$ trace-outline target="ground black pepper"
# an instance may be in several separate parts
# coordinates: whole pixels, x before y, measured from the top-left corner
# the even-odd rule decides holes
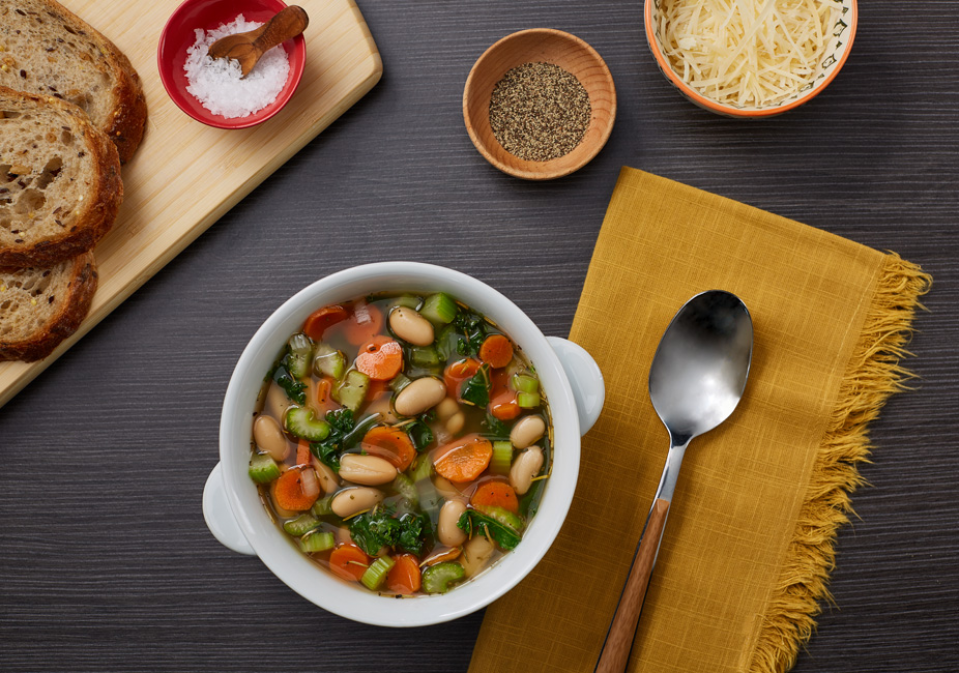
[[[577,78],[566,70],[553,64],[538,62],[529,62],[512,69],[495,85],[491,98],[489,112],[490,122],[494,136],[507,151],[521,159],[533,161],[549,161],[569,153],[580,143],[590,123],[592,112],[588,94]]]

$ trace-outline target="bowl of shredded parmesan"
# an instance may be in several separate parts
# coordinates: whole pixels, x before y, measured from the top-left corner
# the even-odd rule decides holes
[[[648,44],[663,74],[682,94],[699,106],[716,113],[737,118],[758,118],[780,114],[811,100],[835,78],[849,54],[856,31],[858,15],[857,0],[645,0],[645,30]]]

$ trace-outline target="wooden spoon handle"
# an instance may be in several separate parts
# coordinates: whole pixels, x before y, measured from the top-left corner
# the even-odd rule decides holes
[[[626,670],[645,594],[659,547],[668,513],[670,502],[661,498],[656,500],[651,510],[637,551],[615,613],[594,673],[621,673]]]
[[[295,37],[304,31],[310,21],[304,9],[295,5],[291,5],[280,11],[262,28],[262,32],[256,37],[254,44],[259,53],[263,53],[287,40]]]

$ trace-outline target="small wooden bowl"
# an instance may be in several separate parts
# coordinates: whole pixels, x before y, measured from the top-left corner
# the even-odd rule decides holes
[[[607,142],[615,120],[616,108],[615,86],[609,69],[599,54],[584,41],[568,33],[552,29],[529,29],[506,36],[487,49],[474,65],[466,82],[463,100],[463,111],[467,131],[476,148],[493,166],[510,175],[531,180],[550,180],[573,173],[594,158]],[[504,149],[493,135],[489,119],[489,106],[494,87],[510,69],[529,62],[545,62],[559,66],[574,75],[587,91],[592,109],[591,122],[581,142],[568,154],[549,161],[541,162],[523,160]]]

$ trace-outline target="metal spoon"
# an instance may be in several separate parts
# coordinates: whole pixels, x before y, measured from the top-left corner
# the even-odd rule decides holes
[[[725,291],[713,290],[694,296],[678,311],[663,336],[654,357],[649,376],[649,392],[654,407],[670,434],[670,447],[664,470],[629,573],[595,670],[599,673],[618,673],[626,669],[650,575],[654,567],[685,449],[693,438],[715,428],[730,416],[740,401],[748,377],[753,343],[753,326],[748,310],[739,298]]]
[[[272,48],[302,33],[310,21],[304,9],[292,4],[279,12],[269,21],[255,30],[226,36],[216,41],[209,47],[208,54],[213,58],[227,58],[238,61],[241,67],[242,77],[246,77],[264,54]]]

